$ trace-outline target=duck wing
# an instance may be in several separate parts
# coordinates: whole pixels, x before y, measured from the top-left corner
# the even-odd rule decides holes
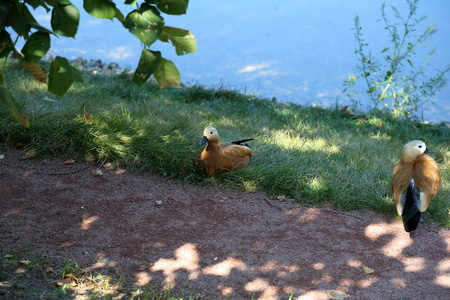
[[[432,158],[427,155],[420,155],[414,162],[414,175],[413,173],[414,182],[418,189],[420,193],[417,205],[420,211],[423,212],[427,209],[431,201],[437,193],[440,186],[441,180],[438,165]]]
[[[403,195],[410,184],[413,177],[413,165],[411,164],[398,163],[395,168],[392,177],[392,181],[391,185],[394,199],[396,204],[397,211],[399,215],[403,215],[404,208],[406,199],[406,195]]]
[[[221,144],[221,151],[224,156],[234,158],[243,158],[247,156],[251,156],[251,152],[252,153],[250,148],[242,145],[237,145],[232,143],[228,143],[228,145],[222,146]]]

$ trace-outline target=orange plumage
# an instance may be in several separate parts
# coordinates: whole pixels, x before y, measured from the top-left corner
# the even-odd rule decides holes
[[[213,127],[208,127],[204,130],[203,135],[202,144],[207,143],[207,145],[200,155],[197,155],[196,162],[201,169],[212,175],[222,172],[226,172],[234,170],[239,170],[247,167],[252,153],[250,148],[246,145],[241,145],[241,144],[254,139],[249,139],[225,143],[219,143],[219,136],[217,130]]]

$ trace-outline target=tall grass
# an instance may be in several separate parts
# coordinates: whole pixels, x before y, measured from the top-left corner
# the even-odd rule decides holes
[[[391,175],[404,144],[411,139],[422,139],[436,152],[433,156],[441,166],[442,187],[427,212],[443,226],[450,226],[450,190],[449,181],[450,129],[444,126],[426,124],[412,120],[394,118],[388,111],[372,115],[353,115],[339,108],[327,109],[274,102],[223,88],[188,87],[160,90],[156,84],[149,83],[141,87],[135,86],[128,75],[108,76],[85,74],[86,83],[76,85],[61,100],[46,92],[45,87],[12,63],[7,69],[10,87],[18,100],[25,106],[31,125],[28,130],[15,122],[6,109],[0,105],[0,143],[14,146],[20,143],[26,145],[25,151],[41,157],[56,156],[109,160],[136,172],[151,172],[171,178],[175,177],[202,184],[238,187],[247,190],[260,189],[272,195],[284,195],[299,202],[317,205],[328,204],[342,210],[369,209],[395,216],[390,185]],[[245,170],[210,177],[199,172],[194,165],[194,158],[203,150],[199,143],[205,126],[217,127],[222,141],[253,137],[251,144],[253,154],[250,166]]]

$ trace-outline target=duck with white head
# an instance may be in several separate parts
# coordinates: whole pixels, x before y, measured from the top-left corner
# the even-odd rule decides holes
[[[424,153],[434,153],[434,151],[430,150],[423,141],[418,140],[414,140],[407,143],[403,148],[400,161],[395,168],[392,177],[392,190],[398,214],[401,215],[405,231],[411,234],[416,230],[421,219],[421,214],[426,211],[431,201],[436,195],[440,186],[441,179],[438,164],[429,156]]]

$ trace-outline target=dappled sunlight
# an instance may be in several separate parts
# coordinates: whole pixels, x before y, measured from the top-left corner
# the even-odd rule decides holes
[[[111,260],[110,255],[106,252],[99,252],[95,257],[96,261],[92,266],[91,268],[94,269],[99,269],[107,267],[113,267],[117,266],[117,262],[113,260]]]
[[[378,281],[379,279],[375,277],[369,277],[371,278],[362,279],[358,281],[357,280],[356,286],[361,289],[366,289],[370,287]]]
[[[295,150],[304,152],[309,151],[316,151],[329,154],[337,154],[341,150],[339,146],[330,142],[329,139],[314,137],[316,138],[311,139],[300,136],[297,132],[293,132],[289,130],[276,130],[272,132],[271,141],[275,144],[281,147],[286,150]]]
[[[438,263],[437,267],[437,271],[438,273],[434,281],[434,283],[447,288],[450,288],[450,258],[446,258]]]
[[[98,261],[94,264],[93,264],[92,268],[95,269],[99,269],[107,267],[113,267],[117,266],[117,263],[114,261],[105,260],[101,260],[99,261]]]
[[[283,212],[288,216],[295,216],[298,223],[310,223],[315,221],[322,213],[320,209],[314,208],[306,208],[302,209],[298,208],[296,208]]]
[[[280,278],[286,276],[290,273],[295,273],[300,271],[300,270],[299,266],[295,265],[291,265],[280,263],[276,261],[269,261],[262,265],[259,269],[259,271],[269,273],[267,272],[273,271],[277,271],[276,277]]]
[[[224,277],[228,278],[234,268],[238,270],[243,271],[249,270],[246,264],[240,259],[232,258],[227,258],[227,259],[221,262],[211,266],[205,267],[202,271],[202,273],[208,275],[212,275]]]
[[[175,250],[174,254],[176,259],[164,259],[162,258],[155,262],[153,266],[149,269],[154,272],[162,271],[165,277],[164,284],[174,287],[177,276],[176,271],[183,269],[189,273],[188,280],[195,280],[199,276],[200,268],[199,264],[200,256],[197,250],[197,245],[190,243],[188,243]]]
[[[244,286],[244,290],[250,292],[261,292],[261,296],[255,299],[276,299],[279,291],[279,287],[270,285],[270,283],[268,280],[261,278],[256,278]]]
[[[392,278],[390,281],[392,285],[397,287],[398,288],[404,289],[407,288],[407,280],[404,278]]]
[[[218,284],[217,289],[221,291],[222,295],[222,296],[226,296],[232,293],[233,292],[233,288],[229,287],[230,286],[219,285]]]
[[[439,235],[446,244],[446,251],[450,253],[450,239],[448,238],[450,234],[446,229],[443,229],[439,230]]]
[[[136,274],[136,285],[141,286],[143,286],[149,283],[152,279],[152,277],[147,273],[149,272],[140,272]]]
[[[92,223],[93,223],[99,219],[101,217],[99,216],[89,216],[89,214],[84,214],[81,218],[80,228],[83,230],[89,230]]]
[[[315,263],[312,265],[312,269],[316,270],[317,271],[323,270],[325,267],[325,265],[324,264],[319,262],[320,263]]]
[[[361,268],[363,267],[363,263],[360,261],[358,260],[352,259],[348,261],[347,260],[347,265],[354,268]]]
[[[402,259],[403,265],[404,263],[404,268],[406,272],[418,272],[423,271],[427,268],[426,267],[425,259],[421,257],[406,257]]]
[[[298,300],[326,300],[330,299],[327,294],[325,290],[314,290],[312,291],[307,291],[297,298],[294,299]]]
[[[319,191],[324,188],[326,187],[326,186],[322,177],[318,176],[317,176],[313,178],[307,183],[307,186],[311,189],[309,190],[315,191]]]
[[[393,235],[392,239],[381,249],[381,252],[388,257],[395,258],[401,258],[403,257],[402,253],[405,249],[413,244],[413,240],[404,231],[402,227],[397,224],[375,223],[366,227],[365,232],[366,237],[373,241],[377,241],[381,236],[388,235]]]

